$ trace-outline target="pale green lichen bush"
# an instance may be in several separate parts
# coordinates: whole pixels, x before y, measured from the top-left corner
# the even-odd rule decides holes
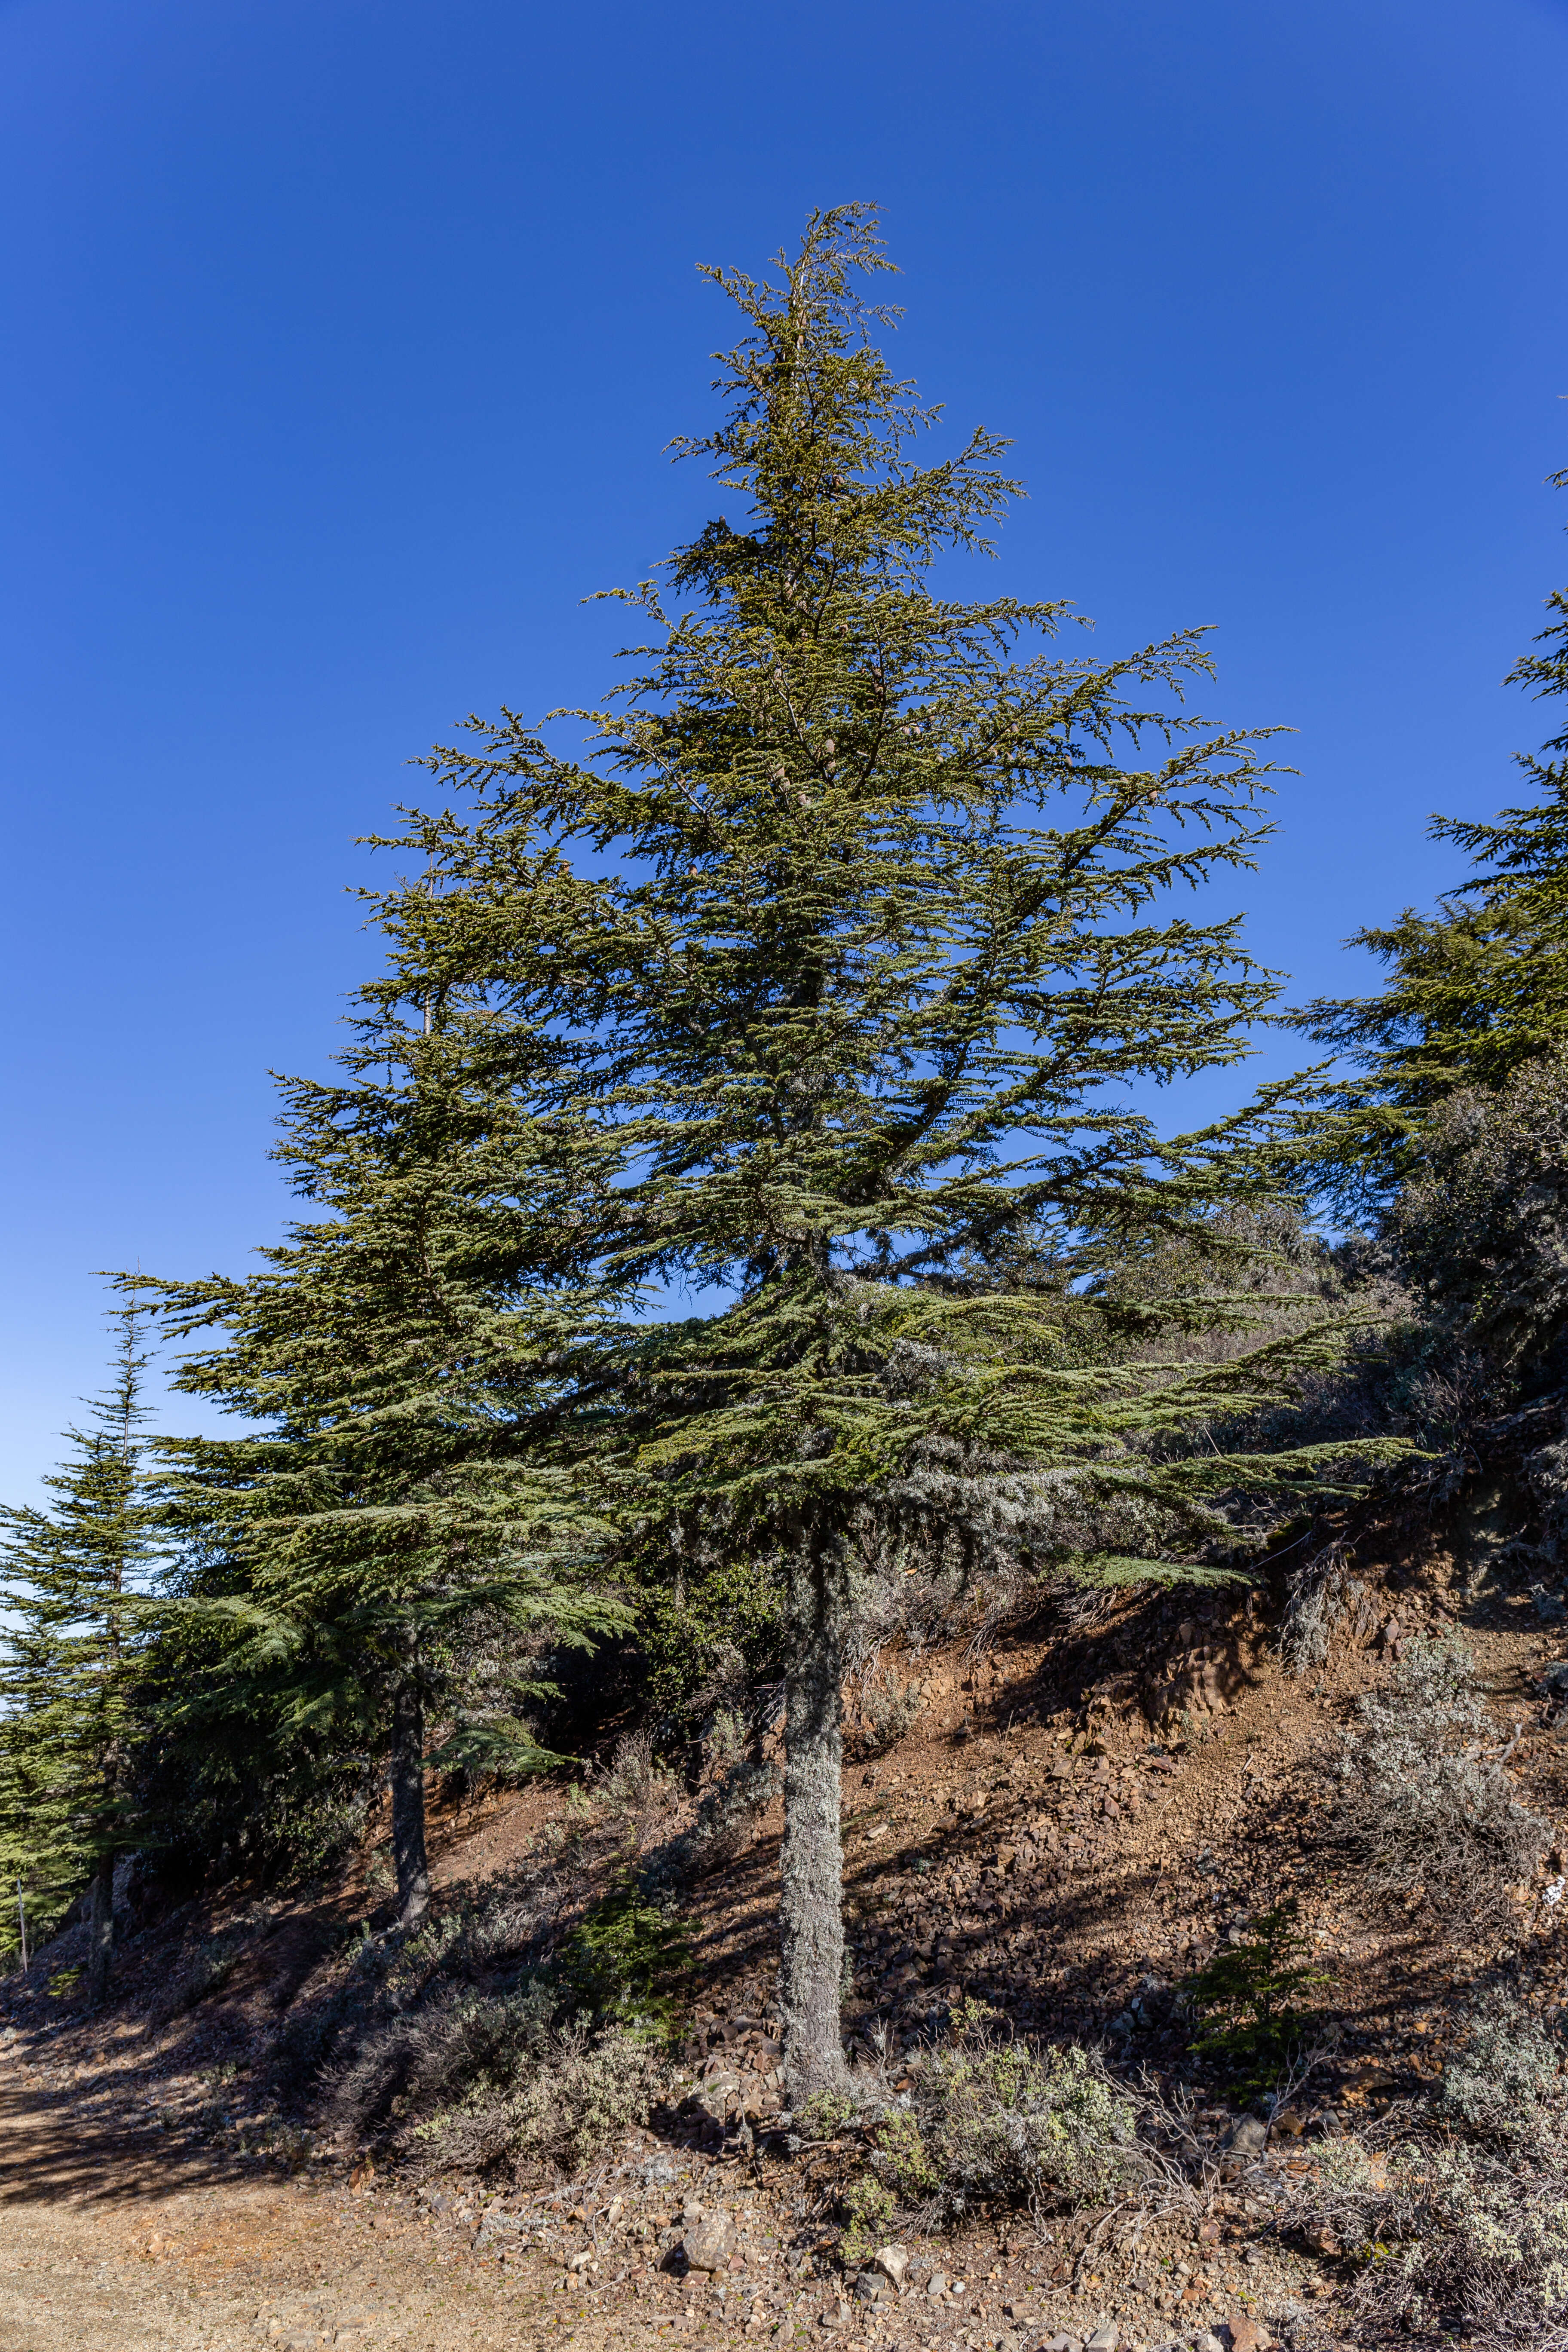
[[[1473,1661],[1460,1640],[1415,1642],[1384,1689],[1363,1694],[1340,1762],[1340,1826],[1360,1856],[1371,1889],[1394,1900],[1420,1901],[1439,1914],[1483,1916],[1501,1907],[1509,1884],[1527,1877],[1550,1840],[1549,1824],[1520,1805],[1506,1772],[1478,1752],[1497,1732],[1478,1685]]]
[[[558,2024],[535,2024],[523,2035],[508,2031],[513,2021],[493,2013],[522,2007],[522,2003],[475,2003],[484,2011],[484,2059],[476,2065],[473,2033],[458,2020],[452,2039],[465,2088],[455,2105],[437,2106],[413,2135],[425,2152],[461,2169],[479,2171],[505,2166],[521,2176],[550,2165],[575,2172],[622,2139],[630,2125],[645,2123],[662,2089],[664,2070],[656,2049],[645,2039],[618,2026],[595,2033],[584,2017]],[[437,2076],[447,2051],[431,2051],[433,2063],[416,2071],[413,2087],[422,2105],[440,2098]]]
[[[1420,2342],[1438,2340],[1458,2329],[1475,2352],[1568,2352],[1568,2179],[1559,2154],[1521,2161],[1461,2143],[1407,2142],[1384,2158],[1348,2139],[1326,2143],[1317,2175],[1296,2191],[1294,2220],[1315,2231],[1329,2231],[1358,2267],[1351,2298],[1352,2311],[1373,2332],[1397,2326]]]
[[[1568,2141],[1568,2077],[1563,2074],[1564,2045],[1532,2012],[1508,1996],[1497,1995],[1476,2015],[1462,2048],[1447,2064],[1441,2105],[1447,2118],[1504,2146],[1549,2144]]]
[[[892,2110],[879,2128],[873,2163],[903,2204],[957,2216],[984,2202],[1023,2202],[1037,2210],[1052,2204],[1101,2201],[1140,2181],[1147,2166],[1136,2135],[1134,2107],[1091,2053],[1075,2046],[1061,2052],[994,2039],[976,2017],[961,2019],[961,2039],[915,2060],[909,2110]]]

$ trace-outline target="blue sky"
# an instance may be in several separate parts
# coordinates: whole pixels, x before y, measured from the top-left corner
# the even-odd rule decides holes
[[[674,433],[701,428],[723,308],[694,274],[700,258],[758,265],[817,204],[875,197],[903,273],[898,360],[952,419],[1008,433],[1031,493],[974,590],[1074,598],[1108,653],[1192,622],[1216,625],[1215,719],[1297,728],[1264,870],[1237,887],[1253,948],[1307,993],[1361,983],[1342,937],[1457,877],[1422,831],[1430,810],[1484,814],[1511,796],[1510,752],[1546,732],[1542,716],[1498,685],[1568,567],[1568,503],[1542,478],[1567,461],[1568,0],[1037,0],[938,7],[921,0],[799,0],[787,10],[603,5],[568,11],[489,0],[0,0],[0,618],[5,816],[4,1277],[0,1284],[0,1498],[26,1498],[103,1358],[98,1267],[237,1271],[289,1212],[268,1152],[274,1070],[323,1071],[345,995],[374,953],[349,891],[369,870],[352,845],[417,784],[403,764],[468,711],[592,699],[608,680],[616,624],[584,596],[639,576],[710,511],[702,478],[661,456]],[[1270,1039],[1256,1072],[1300,1052]]]

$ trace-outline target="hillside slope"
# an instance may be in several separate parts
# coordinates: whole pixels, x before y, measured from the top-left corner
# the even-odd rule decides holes
[[[1213,2156],[1197,2190],[1160,2212],[975,2210],[955,2228],[910,2236],[901,2287],[844,2262],[841,2195],[865,2169],[854,2129],[793,2149],[775,2123],[782,2099],[773,2012],[777,1805],[715,1845],[680,1898],[693,1935],[679,2063],[663,2104],[583,2179],[560,2183],[460,2177],[394,2096],[368,2130],[353,2128],[310,2068],[353,2049],[355,1988],[378,1944],[379,1890],[357,1865],[333,1885],[282,1898],[239,1887],[132,1928],[110,2011],[83,2018],[70,1986],[74,1930],[5,1987],[4,2189],[14,2230],[65,2231],[56,2266],[81,2265],[80,2216],[112,2212],[113,2257],[157,2284],[157,2308],[100,2341],[445,2343],[458,2296],[468,2341],[629,2343],[671,2329],[722,2341],[818,2330],[865,2342],[1032,2346],[1112,2328],[1124,2347],[1192,2342],[1205,2326],[1227,2326],[1233,2343],[1338,2344],[1345,2262],[1275,2224],[1279,2191],[1311,2170],[1323,2137],[1432,2095],[1478,1987],[1503,1985],[1550,2016],[1563,1995],[1557,1826],[1568,1819],[1568,1768],[1543,1674],[1561,1648],[1526,1595],[1469,1591],[1471,1564],[1429,1538],[1409,1557],[1385,1537],[1319,1674],[1289,1675],[1264,1601],[1128,1601],[1090,1626],[1026,1627],[976,1656],[963,1645],[879,1662],[924,1692],[915,1720],[886,1753],[846,1765],[846,1894],[856,1977],[845,2010],[853,2054],[897,2095],[908,2053],[943,2035],[961,2000],[985,2002],[1016,2033],[1105,2043],[1113,2066],[1184,2098]],[[1510,1779],[1554,1835],[1533,1876],[1464,1943],[1419,1901],[1394,1913],[1373,1905],[1337,1830],[1332,1764],[1359,1693],[1384,1684],[1412,1638],[1454,1627],[1472,1647]],[[437,1919],[458,1920],[509,1888],[569,1928],[633,1855],[666,1851],[693,1818],[693,1796],[658,1776],[630,1802],[602,1767],[584,1789],[563,1782],[434,1810]],[[1193,2029],[1172,1989],[1234,1928],[1287,1895],[1296,1895],[1333,2031],[1260,2158],[1189,2044]],[[727,2215],[715,2270],[681,2263],[696,2208]],[[43,2305],[13,2278],[1,2342],[31,2345]],[[287,2210],[292,2237],[255,2217]],[[383,2284],[363,2293],[371,2248]]]

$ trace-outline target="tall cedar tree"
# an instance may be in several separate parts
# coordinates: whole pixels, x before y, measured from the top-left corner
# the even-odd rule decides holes
[[[1394,925],[1359,931],[1347,944],[1368,949],[1393,971],[1390,984],[1374,997],[1316,1001],[1291,1016],[1294,1025],[1346,1054],[1363,1074],[1339,1087],[1331,1122],[1315,1116],[1307,1146],[1309,1170],[1347,1217],[1375,1214],[1422,1162],[1422,1140],[1431,1111],[1460,1087],[1500,1088],[1521,1066],[1568,1043],[1568,732],[1567,729],[1518,761],[1539,796],[1532,803],[1503,809],[1492,824],[1434,816],[1428,835],[1458,845],[1480,870],[1444,897],[1435,916],[1406,908]],[[1552,620],[1505,679],[1542,697],[1568,695],[1568,589],[1546,599]],[[1552,478],[1555,486],[1568,488],[1566,471]]]
[[[1171,713],[1172,696],[1208,665],[1194,633],[1107,665],[1048,654],[1063,605],[947,601],[930,578],[943,551],[978,550],[1011,492],[986,433],[931,467],[910,462],[922,413],[872,341],[888,314],[856,299],[854,274],[887,268],[868,207],[817,215],[778,283],[712,269],[746,326],[722,362],[726,417],[710,437],[675,446],[709,460],[729,508],[670,562],[673,593],[633,596],[658,633],[614,710],[590,714],[601,756],[586,764],[554,756],[515,714],[430,764],[453,798],[478,803],[409,819],[426,879],[388,914],[405,1000],[432,988],[558,1044],[556,1118],[605,1148],[572,1206],[573,1243],[612,1286],[717,1302],[689,1320],[647,1320],[601,1463],[618,1478],[629,1543],[679,1560],[694,1545],[771,1565],[784,1584],[789,1629],[781,1989],[790,2087],[799,2101],[841,2075],[840,1697],[857,1544],[1073,1560],[1085,1576],[1203,1578],[1219,1497],[1247,1486],[1304,1489],[1333,1473],[1317,1454],[1226,1461],[1163,1439],[1279,1389],[1286,1349],[1199,1370],[1107,1358],[1108,1302],[1086,1294],[1109,1262],[1166,1234],[1205,1234],[1205,1208],[1262,1181],[1249,1155],[1269,1108],[1181,1143],[1162,1144],[1125,1090],[1234,1063],[1272,987],[1240,951],[1236,924],[1152,919],[1161,894],[1249,862],[1263,772],[1255,739]],[[1218,1297],[1167,1310],[1210,1322],[1230,1311]],[[1300,1363],[1335,1344],[1320,1329],[1294,1344]]]
[[[407,1022],[368,991],[342,1085],[290,1084],[282,1157],[300,1192],[328,1213],[295,1226],[250,1279],[155,1285],[172,1335],[186,1342],[216,1327],[218,1344],[192,1348],[174,1381],[251,1424],[239,1437],[163,1440],[163,1507],[183,1550],[164,1647],[201,1655],[205,1672],[180,1696],[163,1675],[164,1735],[192,1745],[244,1717],[261,1728],[270,1764],[302,1746],[323,1777],[358,1750],[388,1758],[392,1847],[403,1923],[416,1921],[429,1899],[424,1812],[426,1764],[520,1772],[553,1762],[517,1710],[542,1693],[535,1655],[542,1643],[584,1645],[626,1622],[626,1611],[595,1583],[601,1532],[564,1471],[537,1458],[538,1430],[555,1426],[580,1356],[601,1348],[599,1303],[561,1245],[583,1171],[559,1135],[544,1135],[520,1107],[517,1034],[507,1037],[510,1085],[496,1095],[485,1022],[452,1018],[428,998]],[[439,1717],[445,1737],[430,1753],[429,1727]]]
[[[0,1587],[8,1621],[0,1635],[0,1847],[11,1882],[26,1879],[40,1925],[56,1918],[86,1880],[89,1889],[88,1999],[96,2007],[108,1993],[113,1946],[113,1880],[117,1858],[140,1842],[132,1778],[142,1645],[136,1603],[147,1588],[155,1560],[155,1514],[145,1486],[142,1393],[148,1358],[141,1344],[146,1312],[131,1306],[114,1311],[120,1335],[111,1389],[91,1402],[89,1427],[68,1433],[73,1458],[44,1481],[52,1500],[46,1506],[0,1509]]]

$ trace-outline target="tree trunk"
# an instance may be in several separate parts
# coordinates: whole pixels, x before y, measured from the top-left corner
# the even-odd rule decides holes
[[[402,1927],[416,1925],[427,1907],[430,1887],[425,1840],[424,1733],[423,1696],[416,1665],[412,1665],[395,1690],[393,1706],[391,1755],[392,1835]]]
[[[89,2009],[101,2008],[108,1996],[113,1945],[113,1885],[115,1857],[112,1849],[99,1856],[89,1887],[88,1952],[86,1963],[86,1996]]]
[[[784,1810],[781,1901],[781,2003],[787,2091],[794,2107],[818,2093],[841,2087],[847,2076],[840,2034],[843,1958],[841,1803],[843,1657],[847,1618],[847,1579],[840,1544],[814,1538],[792,1563],[790,1591],[790,1665],[786,1692]]]

